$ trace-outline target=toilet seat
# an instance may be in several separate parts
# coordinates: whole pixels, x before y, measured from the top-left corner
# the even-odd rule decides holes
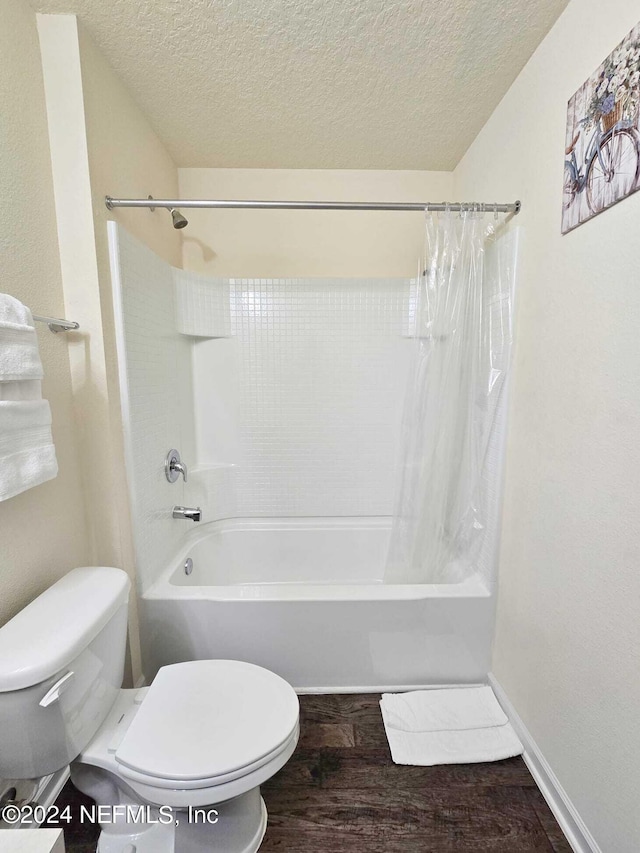
[[[211,776],[197,779],[185,780],[155,776],[130,769],[118,763],[118,772],[120,776],[130,782],[138,782],[149,786],[174,790],[178,789],[186,791],[214,787],[247,777],[266,765],[269,765],[278,760],[281,754],[286,752],[290,755],[289,749],[293,744],[295,748],[299,734],[299,728],[297,724],[287,740],[274,751],[258,760],[229,774]]]
[[[299,705],[295,692],[287,682],[267,669],[244,662],[220,660],[207,660],[181,663],[161,668],[114,753],[122,778],[154,786],[175,789],[191,789],[214,786],[248,775],[277,758],[297,736]]]
[[[145,778],[141,776],[133,779],[131,775],[125,776],[118,765],[118,773],[123,783],[130,787],[144,801],[158,805],[182,808],[210,805],[226,802],[257,788],[274,775],[285,765],[293,753],[297,744],[299,733],[299,729],[297,725],[291,738],[277,754],[256,769],[247,769],[245,774],[229,781],[221,782],[217,780],[201,780],[197,786],[187,788],[183,782],[173,782],[152,777]]]
[[[151,687],[134,690],[121,690],[108,716],[93,739],[76,759],[73,764],[99,768],[116,777],[137,796],[152,804],[184,808],[222,803],[242,795],[259,786],[282,768],[294,752],[299,737],[299,708],[297,695],[287,682],[268,670],[244,662],[207,660],[177,664],[161,669]],[[244,744],[244,752],[237,752],[235,762],[231,750],[211,755],[213,721],[201,710],[207,706],[202,693],[212,702],[211,692],[216,686],[219,700],[226,696],[228,709],[244,699],[252,699],[253,712],[244,714],[243,719],[266,721],[267,725]],[[163,745],[161,738],[167,738],[176,725],[189,726],[193,742],[202,749],[202,737],[209,736],[208,759],[184,762],[175,740]],[[146,764],[157,773],[157,768],[173,766],[178,775],[184,777],[191,770],[192,778],[177,778],[173,775],[160,776],[128,766],[121,761],[122,755],[131,763]],[[242,736],[242,725],[227,714],[228,727],[236,741]],[[195,766],[205,767],[205,775],[197,778],[192,772]],[[201,723],[206,722],[205,732],[198,732],[197,723]],[[150,762],[139,758],[148,754]]]

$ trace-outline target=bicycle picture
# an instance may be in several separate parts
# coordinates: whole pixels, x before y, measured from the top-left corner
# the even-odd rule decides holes
[[[568,107],[563,189],[562,220],[562,233],[566,233],[640,188],[640,25],[637,25],[569,101]]]

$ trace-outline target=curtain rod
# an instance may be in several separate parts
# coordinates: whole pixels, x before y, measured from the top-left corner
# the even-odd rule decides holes
[[[157,207],[172,209],[178,208],[251,209],[319,210],[380,211],[450,211],[454,212],[475,210],[481,212],[509,213],[516,216],[522,208],[519,200],[512,203],[481,203],[475,202],[465,203],[457,202],[453,203],[443,202],[438,203],[372,202],[306,201],[235,200],[163,199],[148,198],[142,199],[117,199],[106,195],[105,204],[109,210],[121,207],[153,209]]]

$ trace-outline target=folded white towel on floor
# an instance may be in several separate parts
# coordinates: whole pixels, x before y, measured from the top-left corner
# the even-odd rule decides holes
[[[456,763],[471,763],[500,760],[522,753],[522,746],[490,687],[479,687],[436,689],[400,694],[383,694],[380,704],[386,732],[394,762],[399,764],[430,765]]]
[[[410,732],[456,730],[504,725],[508,720],[489,686],[423,690],[397,694],[384,694],[380,703],[385,723],[395,729]]]
[[[393,761],[398,764],[429,766],[441,764],[459,764],[495,761],[521,754],[523,750],[520,742],[510,724],[502,726],[463,730],[408,733],[386,728]]]
[[[5,500],[55,477],[59,473],[51,431],[51,413],[49,403],[45,400],[0,400],[0,501]]]
[[[31,311],[18,300],[8,294],[0,293],[0,381],[24,381],[41,379],[43,375],[42,365],[39,354],[37,337]]]

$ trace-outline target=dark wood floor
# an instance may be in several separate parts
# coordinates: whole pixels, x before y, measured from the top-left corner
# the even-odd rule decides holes
[[[572,853],[570,848],[521,758],[484,764],[439,766],[430,768],[399,766],[392,763],[380,715],[377,695],[301,696],[301,734],[299,746],[287,765],[261,788],[269,814],[269,826],[260,852],[317,853],[456,853]],[[68,853],[94,853],[98,832],[92,827],[73,826],[64,830]],[[57,804],[71,800],[76,806],[81,796],[68,785]]]

